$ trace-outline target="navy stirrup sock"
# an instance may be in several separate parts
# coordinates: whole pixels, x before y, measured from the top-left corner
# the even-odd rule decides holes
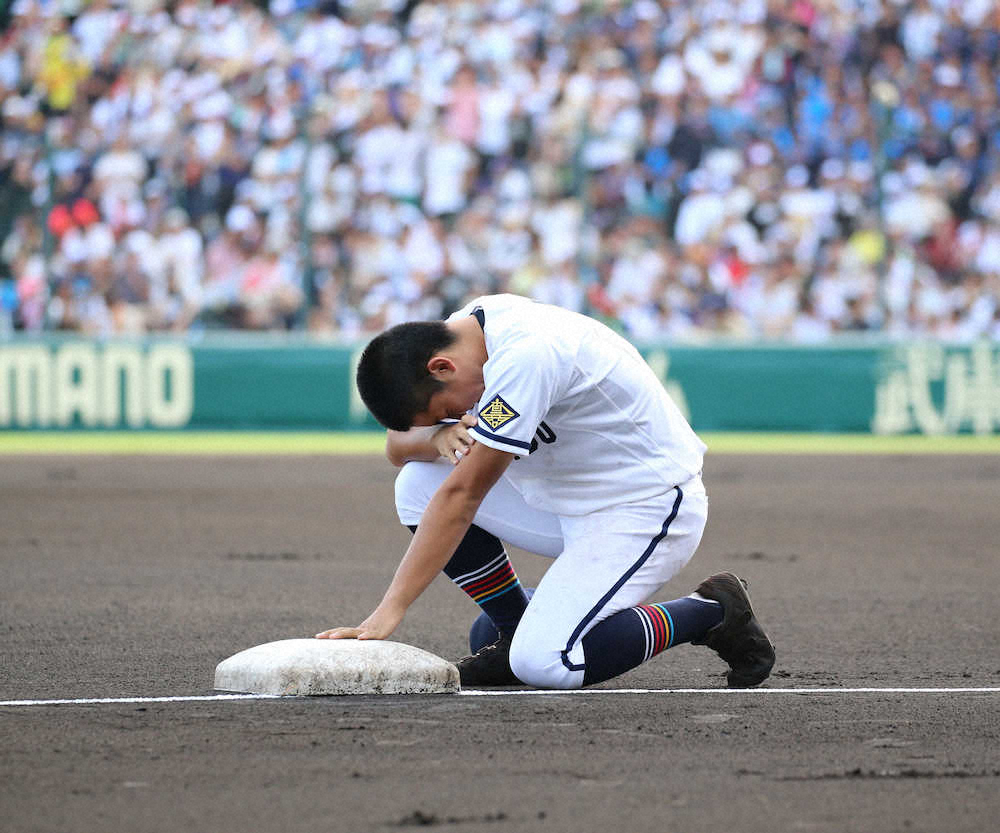
[[[508,635],[513,634],[528,604],[528,599],[500,539],[475,525],[471,525],[443,572],[476,602],[492,621],[500,633]],[[411,532],[417,528],[411,525]]]
[[[702,636],[723,619],[723,607],[716,602],[689,596],[663,603],[636,606],[614,614],[593,627],[582,640],[586,667],[583,684],[589,685],[607,680],[626,672],[666,649]]]

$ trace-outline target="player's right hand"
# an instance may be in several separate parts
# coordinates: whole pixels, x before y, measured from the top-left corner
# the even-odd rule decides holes
[[[475,442],[468,429],[475,425],[477,420],[473,414],[465,414],[458,422],[450,423],[439,428],[433,437],[433,444],[439,455],[446,458],[453,464],[457,464]]]
[[[379,640],[388,638],[403,619],[405,608],[401,609],[383,602],[357,627],[342,627],[329,629],[314,635],[319,639],[344,639]]]

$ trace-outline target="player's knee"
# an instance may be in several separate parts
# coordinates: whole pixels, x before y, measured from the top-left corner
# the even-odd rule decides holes
[[[436,487],[432,476],[434,463],[410,462],[402,466],[395,480],[395,503],[399,520],[405,525],[414,525],[418,523]]]
[[[516,633],[510,650],[510,664],[513,672],[524,684],[540,688],[555,689],[574,689],[582,687],[583,672],[570,670],[562,661],[562,653],[559,648],[540,646],[535,640],[523,638],[519,639]]]

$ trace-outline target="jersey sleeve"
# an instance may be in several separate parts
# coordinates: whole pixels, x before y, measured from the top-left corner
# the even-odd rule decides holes
[[[532,439],[538,426],[559,396],[560,384],[559,362],[553,352],[526,339],[523,343],[510,347],[500,355],[492,358],[484,368],[485,392],[476,407],[477,424],[471,429],[475,438],[487,446],[515,454],[530,453]]]

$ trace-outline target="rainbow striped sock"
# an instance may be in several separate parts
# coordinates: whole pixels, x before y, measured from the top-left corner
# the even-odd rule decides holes
[[[632,607],[607,618],[590,630],[582,641],[586,664],[584,686],[610,679],[635,667],[668,648],[693,640],[723,620],[722,606],[716,602],[689,596],[667,602]]]
[[[473,524],[444,570],[446,575],[479,605],[500,632],[510,634],[514,632],[527,606],[528,598],[499,539]]]
[[[645,641],[646,649],[644,661],[675,645],[691,641],[715,625],[722,621],[722,608],[719,603],[709,600],[696,599],[690,596],[668,602],[648,605],[640,605],[632,609],[638,616],[642,622],[646,637]]]
[[[463,589],[475,602],[481,606],[490,601],[503,595],[519,586],[519,581],[510,562],[506,552],[502,552],[499,556],[484,566],[469,573],[451,578],[453,582]]]

